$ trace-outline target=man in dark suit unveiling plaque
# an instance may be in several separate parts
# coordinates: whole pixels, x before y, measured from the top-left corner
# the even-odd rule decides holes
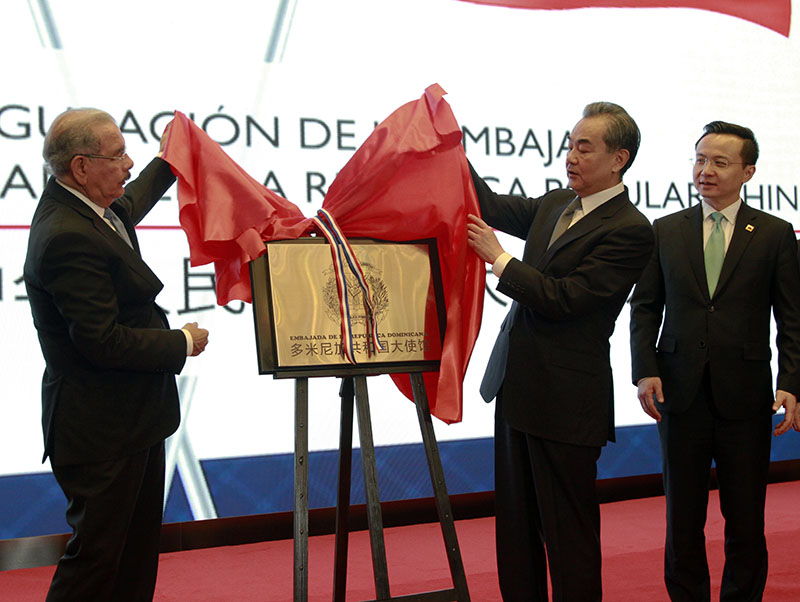
[[[495,443],[495,470],[498,571],[504,601],[547,601],[547,563],[555,601],[594,602],[602,598],[599,505],[595,489],[596,463],[603,445],[614,438],[613,392],[608,342],[618,315],[652,251],[653,235],[649,222],[632,204],[621,178],[637,154],[640,137],[638,127],[624,109],[611,103],[592,103],[585,108],[583,117],[571,131],[566,166],[570,189],[554,190],[535,200],[495,193],[473,172],[483,219],[472,216],[469,231],[471,245],[499,278],[498,290],[514,299],[490,359],[480,393],[488,401],[496,396]],[[523,259],[512,258],[497,242],[492,227],[526,240]]]
[[[68,501],[66,517],[74,532],[58,565],[46,600],[50,601],[151,601],[156,580],[164,490],[164,439],[176,430],[180,419],[175,375],[182,370],[187,356],[203,352],[209,333],[192,322],[180,330],[169,329],[165,313],[154,301],[163,285],[142,259],[134,227],[176,180],[168,165],[157,157],[126,187],[133,161],[127,155],[124,138],[110,115],[95,109],[68,110],[55,119],[45,138],[43,155],[53,176],[47,183],[31,225],[24,277],[34,321],[46,365],[42,383],[42,422],[46,457],[50,458],[54,474]]]

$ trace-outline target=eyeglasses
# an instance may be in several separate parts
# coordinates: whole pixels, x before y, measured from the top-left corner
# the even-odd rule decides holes
[[[96,154],[82,153],[74,153],[73,158],[76,156],[81,156],[89,158],[102,159],[110,160],[115,161],[119,161],[123,160],[128,157],[128,153],[124,151],[122,155],[114,156],[108,156]]]
[[[731,165],[739,164],[744,165],[744,162],[732,162],[724,158],[719,158],[711,159],[701,156],[699,156],[689,161],[694,165],[701,168],[705,167],[710,162],[714,168],[721,169],[725,169]]]

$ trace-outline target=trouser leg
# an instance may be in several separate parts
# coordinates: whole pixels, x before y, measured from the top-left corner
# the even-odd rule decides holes
[[[144,480],[158,467],[152,465],[151,449],[121,459],[75,466],[53,466],[53,472],[68,500],[66,519],[74,531],[58,564],[47,597],[47,602],[73,602],[77,600],[91,600],[95,602],[117,602],[124,598],[117,598],[118,582],[122,575],[128,582],[132,572],[137,573],[136,581],[142,581],[146,590],[150,581],[155,582],[153,559],[132,559],[132,553],[138,554],[144,549],[152,550],[152,543],[148,546],[128,546],[128,540],[153,539],[157,531],[153,525],[133,524],[134,517],[140,518],[144,511],[138,502]],[[161,443],[161,489],[163,495],[163,443]],[[131,600],[148,600],[152,598],[151,590],[148,599],[144,593]],[[135,562],[139,569],[128,567],[128,562]],[[148,485],[148,497],[155,495]],[[161,521],[159,501],[158,530]],[[153,521],[153,513],[151,509],[148,514]],[[155,562],[157,563],[157,544]]]
[[[141,486],[137,498],[121,559],[113,596],[114,602],[149,602],[153,598],[157,576],[164,495],[165,452],[163,442],[149,451]]]
[[[765,501],[769,466],[772,422],[770,414],[746,420],[718,420],[714,454],[719,485],[720,506],[725,522],[725,563],[721,587],[720,600],[734,602],[756,602],[761,601],[766,582],[768,566],[766,541],[764,531]]]
[[[672,602],[708,602],[710,598],[710,581],[706,550],[704,530],[707,516],[708,494],[713,442],[713,420],[704,396],[700,394],[688,410],[679,414],[663,413],[658,429],[662,452],[663,474],[667,506],[665,556],[665,583]]]
[[[502,393],[497,399],[495,423],[495,482],[496,538],[498,577],[504,602],[548,602],[547,574],[547,564],[537,500],[529,460],[526,435],[508,426],[502,414]]]
[[[596,487],[596,463],[600,455],[600,448],[557,442],[528,435],[529,453],[547,553],[554,602],[599,602],[602,598],[600,523],[600,513]]]

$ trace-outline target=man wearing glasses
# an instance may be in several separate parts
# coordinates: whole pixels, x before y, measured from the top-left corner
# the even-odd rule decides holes
[[[156,579],[164,487],[164,439],[176,430],[180,419],[175,375],[181,371],[187,356],[203,352],[209,333],[192,322],[179,330],[170,330],[164,312],[154,301],[163,285],[141,258],[134,228],[176,180],[168,165],[157,157],[126,187],[133,161],[126,155],[124,137],[109,114],[95,109],[77,109],[58,115],[45,137],[43,155],[52,174],[33,217],[23,276],[46,367],[42,383],[42,419],[45,458],[50,457],[53,472],[67,499],[66,520],[74,529],[51,583],[47,601],[151,601]]]
[[[751,129],[717,120],[707,125],[697,144],[692,180],[703,199],[701,204],[654,221],[656,248],[649,264],[634,290],[630,322],[633,378],[643,410],[658,422],[667,506],[667,529],[665,553],[665,583],[672,601],[709,601],[710,583],[704,537],[711,464],[715,462],[721,508],[725,521],[725,564],[721,586],[721,600],[761,601],[767,576],[767,550],[763,526],[773,413],[784,406],[786,415],[773,432],[778,436],[791,428],[800,390],[800,277],[795,236],[791,224],[742,203],[740,189],[754,174],[759,149]],[[777,326],[778,374],[774,397],[771,367],[770,326],[772,312]]]

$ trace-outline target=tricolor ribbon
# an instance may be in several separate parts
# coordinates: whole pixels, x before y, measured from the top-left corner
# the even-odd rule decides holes
[[[330,213],[324,209],[320,209],[315,217],[311,218],[326,238],[330,246],[340,305],[342,341],[342,350],[347,361],[354,365],[358,363],[356,358],[352,324],[350,316],[350,300],[346,269],[353,274],[362,291],[366,320],[367,344],[367,353],[370,354],[370,339],[379,351],[385,351],[378,337],[377,325],[370,287],[365,277],[361,267],[349,242]]]

